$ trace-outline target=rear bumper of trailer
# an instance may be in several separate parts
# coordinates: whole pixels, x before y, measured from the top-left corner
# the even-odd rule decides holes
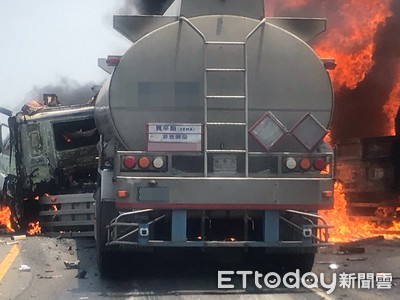
[[[195,240],[189,240],[188,223],[188,215],[186,210],[173,210],[170,217],[171,219],[169,230],[172,232],[170,238],[165,240],[157,240],[152,233],[155,224],[162,221],[169,214],[164,211],[158,216],[146,221],[132,221],[132,217],[154,212],[150,209],[121,213],[107,225],[107,246],[128,246],[154,248],[162,247],[167,248],[173,247],[178,248],[269,248],[272,252],[273,249],[286,248],[293,249],[312,248],[329,245],[328,240],[329,236],[328,229],[331,228],[322,217],[314,214],[297,211],[289,210],[282,214],[278,211],[264,211],[262,218],[263,234],[261,240],[254,240],[248,239],[248,234],[245,233],[244,240],[237,240],[233,238],[222,240],[207,240],[204,233],[204,222],[202,222],[201,235]],[[289,226],[293,232],[298,232],[297,239],[286,240],[282,238],[282,231],[280,228],[284,223]],[[303,217],[309,221],[308,224],[301,224],[291,221],[290,215],[295,215]],[[250,229],[247,223],[252,220],[245,212],[243,218],[244,222],[243,231],[247,233]]]
[[[111,191],[107,191],[110,196],[115,199],[116,207],[120,209],[142,209],[146,208],[161,209],[221,209],[284,210],[288,209],[309,210],[328,209],[333,207],[333,182],[331,178],[215,178],[160,177],[137,178],[127,177],[116,177]]]
[[[96,219],[102,221],[102,230],[106,232],[105,243],[108,247],[116,246],[146,248],[170,247],[219,248],[231,247],[236,248],[266,248],[270,249],[289,248],[310,248],[326,245],[328,241],[328,224],[317,214],[304,211],[315,212],[320,209],[331,208],[333,200],[333,183],[331,178],[218,178],[152,177],[114,177],[112,172],[106,171],[102,173],[101,200],[97,202],[99,214]],[[229,223],[231,219],[241,220],[240,238],[227,241],[223,238],[214,239],[207,235],[207,225],[215,227],[219,220],[227,221],[226,226],[237,226],[237,223]],[[251,223],[254,228],[254,221],[259,233],[254,240],[251,236]],[[167,237],[155,238],[160,230],[167,233]],[[197,232],[193,232],[193,220],[197,220],[198,224]]]

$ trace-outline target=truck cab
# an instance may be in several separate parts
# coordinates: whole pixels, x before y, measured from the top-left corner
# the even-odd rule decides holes
[[[91,193],[95,190],[97,162],[97,144],[99,139],[93,117],[93,105],[82,105],[62,106],[54,96],[46,94],[45,99],[49,101],[45,104],[36,101],[25,105],[22,110],[8,119],[9,139],[3,144],[0,162],[3,190],[2,201],[10,207],[15,228],[24,228],[28,222],[37,219],[39,200],[42,196],[49,194],[62,194]]]

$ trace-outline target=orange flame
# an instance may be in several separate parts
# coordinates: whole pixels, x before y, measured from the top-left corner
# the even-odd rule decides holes
[[[7,231],[12,232],[14,231],[11,224],[11,211],[9,207],[5,205],[0,205],[0,224],[4,225]]]
[[[393,0],[373,0],[369,1],[359,0],[342,0],[328,1],[306,0],[267,0],[266,5],[266,15],[271,16],[282,16],[282,12],[291,12],[299,16],[300,10],[307,12],[314,10],[317,4],[321,15],[313,15],[313,17],[327,17],[328,30],[315,40],[313,47],[318,55],[322,58],[334,58],[337,65],[335,70],[329,72],[336,92],[342,87],[353,89],[364,79],[374,65],[373,56],[376,50],[375,37],[377,30],[385,24],[387,18],[392,15],[389,7]],[[336,226],[331,232],[331,242],[345,242],[353,239],[370,237],[381,231],[400,231],[400,223],[394,223],[387,227],[381,227],[360,217],[352,217],[347,214],[346,200],[343,188],[340,184],[335,184],[335,206],[333,211],[321,211],[320,214],[331,224]],[[384,129],[390,135],[394,134],[394,119],[400,104],[400,79],[394,86],[383,110],[387,117],[389,125]],[[323,139],[328,143],[332,143],[329,134]],[[397,78],[400,78],[400,66],[398,66]],[[392,238],[395,236],[384,234],[385,238]],[[309,17],[308,14],[302,17]]]
[[[344,19],[345,28],[331,28],[326,34],[314,47],[319,56],[323,58],[327,58],[331,57],[335,58],[337,65],[336,69],[330,72],[335,90],[343,86],[352,89],[356,88],[357,84],[362,81],[373,66],[373,56],[376,46],[374,41],[374,37],[377,30],[391,14],[388,6],[390,1],[386,0],[375,1],[376,3],[361,1],[346,1],[342,3],[340,13]]]
[[[332,145],[331,131],[328,131],[328,132],[324,138],[324,140],[323,138],[324,142],[330,145]]]
[[[395,126],[394,128],[396,114],[400,106],[400,80],[398,80],[394,86],[393,90],[392,90],[386,103],[383,107],[383,111],[387,117],[388,119],[387,126],[385,129],[387,135],[395,135]],[[397,74],[395,78],[400,78],[400,66],[398,66],[397,69]]]
[[[334,198],[335,203],[334,210],[319,211],[320,215],[327,220],[329,224],[336,226],[332,229],[330,229],[330,242],[348,242],[356,239],[372,237],[378,235],[382,235],[387,239],[392,239],[398,237],[397,231],[398,233],[400,230],[400,223],[393,223],[389,226],[380,226],[376,223],[369,222],[369,221],[359,217],[351,216],[347,215],[347,201],[341,184],[337,182],[335,184],[335,194]],[[385,232],[392,232],[396,232],[393,234],[385,234]]]
[[[27,233],[29,235],[37,235],[41,233],[41,229],[39,221],[35,221],[37,222],[31,222],[28,224]]]
[[[335,11],[329,10],[327,3],[320,3],[319,1],[307,0],[284,0],[274,1],[268,0],[265,4],[267,16],[280,16],[278,10],[283,11],[289,8],[294,10],[304,9],[308,5],[316,4],[320,6],[323,16],[328,15],[328,30],[320,36],[314,46],[315,50],[321,58],[335,58],[337,65],[336,69],[330,72],[335,90],[343,86],[353,89],[362,81],[373,66],[373,56],[376,46],[374,40],[377,29],[385,23],[387,17],[392,16],[389,7],[391,0],[377,0],[373,1],[357,0],[334,0]]]

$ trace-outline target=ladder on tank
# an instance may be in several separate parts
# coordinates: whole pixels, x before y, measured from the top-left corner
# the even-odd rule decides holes
[[[246,42],[209,41],[205,40],[204,62],[205,66],[204,73],[204,151],[204,176],[208,177],[208,153],[229,154],[240,154],[245,156],[245,177],[248,177],[248,98],[247,75]],[[227,129],[238,126],[244,130],[244,142],[241,149],[209,149],[208,142],[208,132],[211,127],[223,127]],[[240,94],[215,95],[209,94],[208,81],[209,80],[208,76],[210,72],[224,74],[226,75],[239,72],[244,76]],[[242,119],[235,122],[228,122],[216,121],[210,122],[208,117],[209,107],[209,101],[220,101],[218,100],[240,101],[243,108],[243,114]],[[214,68],[208,64],[208,54],[209,46],[214,46],[235,47],[240,47],[243,59],[241,67],[223,67],[225,68],[217,67]]]
[[[256,27],[250,32],[242,42],[220,41],[208,41],[203,33],[192,23],[186,17],[180,17],[180,21],[184,21],[196,32],[201,36],[204,42],[204,125],[204,177],[208,177],[208,153],[214,153],[229,154],[233,153],[242,154],[245,156],[245,177],[248,177],[249,173],[249,157],[248,134],[248,75],[247,70],[248,66],[246,44],[249,38],[266,22],[266,18],[260,21]],[[208,129],[212,126],[223,126],[227,127],[238,126],[243,127],[244,131],[244,144],[242,149],[208,149]],[[243,91],[243,95],[212,95],[208,94],[208,74],[212,72],[226,73],[231,72],[240,72],[244,74]],[[243,55],[243,68],[213,68],[209,65],[208,67],[207,52],[209,45],[217,45],[233,47],[233,46],[242,47]],[[224,99],[235,101],[243,101],[244,110],[244,114],[242,122],[209,122],[208,118],[209,106],[209,101],[216,100],[216,101]]]

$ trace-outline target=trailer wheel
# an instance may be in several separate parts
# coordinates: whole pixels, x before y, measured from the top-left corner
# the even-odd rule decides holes
[[[98,241],[96,241],[97,259],[98,268],[101,276],[103,277],[107,277],[111,275],[112,271],[112,252],[104,250],[104,246],[100,245]]]
[[[266,253],[261,250],[258,251],[251,251],[249,256],[247,256],[246,263],[250,265],[254,270],[261,271],[266,273],[271,272],[276,272],[283,275],[289,272],[294,272],[298,269],[300,271],[300,275],[311,271],[314,263],[315,254],[310,252],[304,253],[299,252],[291,253]]]
[[[114,252],[107,250],[105,245],[107,241],[106,238],[106,234],[107,234],[105,226],[102,227],[104,228],[98,228],[102,226],[98,226],[97,229],[96,246],[97,262],[99,271],[101,276],[103,277],[107,277],[111,275],[112,275],[114,263],[112,258],[115,258]],[[101,225],[101,221],[100,224],[98,225]],[[97,227],[97,222],[96,225]]]
[[[284,270],[285,273],[295,271],[298,269],[300,271],[300,275],[311,271],[313,267],[315,257],[315,253],[299,253],[297,254],[285,254],[283,259],[285,263],[283,265],[285,269]]]
[[[113,262],[114,252],[106,249],[107,237],[107,229],[106,227],[112,219],[112,214],[115,209],[108,203],[101,203],[100,199],[101,199],[100,191],[99,190],[95,193],[96,205],[96,242],[97,262],[99,271],[101,276],[106,277],[111,275],[114,263]]]

